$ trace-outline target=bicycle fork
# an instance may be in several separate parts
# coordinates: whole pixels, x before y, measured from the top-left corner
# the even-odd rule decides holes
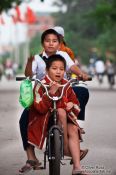
[[[48,140],[48,161],[55,158],[54,157],[52,154],[52,149],[51,151],[52,145],[52,141],[54,136],[53,131],[54,129],[55,131],[55,129],[59,131],[59,133],[61,144],[61,159],[65,158],[64,157],[64,150],[63,145],[64,145],[63,141],[64,143],[63,138],[63,132],[59,126],[58,125],[54,125],[54,127],[53,125],[49,131]]]
[[[48,155],[48,161],[53,160],[51,159],[55,159],[55,158],[52,154],[52,148],[51,150],[52,146],[53,134],[53,130],[56,129],[59,131],[60,138],[61,144],[61,161],[64,157],[64,148],[63,147],[64,143],[63,136],[63,132],[60,127],[56,125],[56,126],[51,127],[51,129],[49,131],[46,143],[46,149],[44,153],[44,165],[43,169],[46,169],[46,161],[47,163],[46,158]]]

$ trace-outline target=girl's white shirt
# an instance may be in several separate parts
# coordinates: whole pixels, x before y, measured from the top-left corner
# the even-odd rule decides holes
[[[43,79],[44,75],[45,77],[46,71],[46,66],[44,61],[41,57],[40,55],[36,55],[35,54],[34,59],[32,63],[32,71],[35,76],[36,74],[36,78],[41,79]],[[66,71],[70,70],[70,68],[73,64],[74,66],[74,63],[70,57],[66,52],[61,51],[57,51],[56,54],[58,54],[62,56],[63,56],[66,61]],[[44,57],[48,58],[47,54],[44,52],[43,51],[42,56],[46,56]]]

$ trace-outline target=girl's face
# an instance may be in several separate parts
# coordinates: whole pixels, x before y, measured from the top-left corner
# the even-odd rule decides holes
[[[50,34],[46,35],[46,36],[44,40],[43,45],[45,51],[48,56],[55,54],[56,52],[59,48],[60,43],[59,42],[57,36],[53,34]]]
[[[52,81],[59,82],[63,79],[65,71],[63,62],[61,61],[53,61],[49,69],[50,70],[47,70],[48,75]]]

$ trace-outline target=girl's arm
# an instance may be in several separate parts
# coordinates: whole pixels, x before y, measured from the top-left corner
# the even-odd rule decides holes
[[[33,76],[32,67],[32,63],[34,59],[34,56],[30,56],[32,57],[29,57],[25,68],[25,76],[28,77],[32,77]]]
[[[73,90],[72,87],[69,87],[68,92],[68,97],[67,95],[68,100],[68,104],[69,102],[73,103],[73,105],[71,109],[72,110],[74,114],[78,116],[78,115],[80,111],[80,104],[77,97],[76,96],[76,95]]]

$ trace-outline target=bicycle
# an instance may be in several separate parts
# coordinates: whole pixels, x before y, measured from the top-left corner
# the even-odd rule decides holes
[[[59,126],[57,122],[58,120],[57,113],[56,102],[62,98],[63,96],[64,90],[68,84],[69,85],[71,83],[79,83],[76,81],[78,81],[77,79],[73,79],[69,80],[66,84],[62,85],[61,84],[62,90],[60,96],[50,96],[48,90],[49,85],[46,85],[42,83],[39,79],[31,79],[33,82],[33,80],[36,81],[41,84],[44,88],[48,97],[53,101],[53,108],[52,115],[53,123],[50,127],[48,131],[47,137],[46,140],[46,146],[44,154],[44,166],[40,168],[42,169],[46,169],[46,157],[48,157],[49,167],[49,175],[60,175],[60,168],[61,160],[64,159],[64,148],[63,133],[63,129]],[[16,81],[18,81],[26,79],[26,77],[16,77]]]

